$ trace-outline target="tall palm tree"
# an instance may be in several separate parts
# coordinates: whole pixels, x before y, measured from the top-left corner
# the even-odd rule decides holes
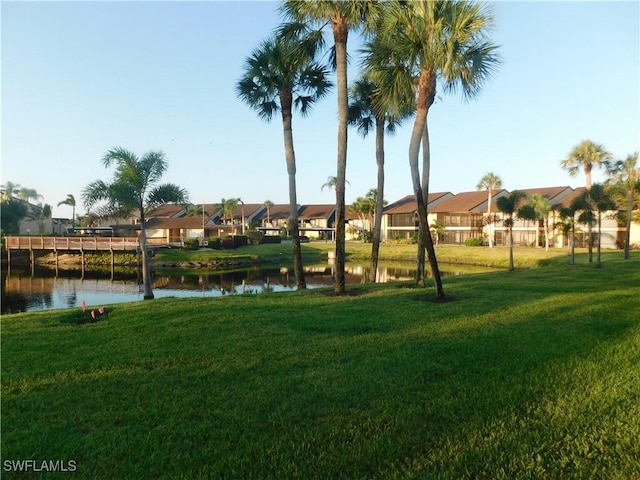
[[[61,201],[57,204],[58,207],[62,205],[72,206],[72,232],[75,232],[75,213],[76,201],[75,197],[71,194],[68,194],[65,200]]]
[[[492,202],[492,198],[495,190],[502,188],[502,182],[501,178],[492,172],[489,172],[482,177],[477,186],[477,190],[487,190],[488,194],[487,213],[487,224],[489,227],[489,247],[492,248],[494,244],[494,231],[493,226],[495,220],[491,212]]]
[[[635,199],[640,192],[640,166],[638,166],[638,161],[639,153],[636,152],[627,156],[625,160],[618,160],[614,162],[607,163],[607,172],[609,176],[608,184],[612,185],[613,189],[617,186],[623,191],[626,197],[626,232],[624,248],[624,259],[630,259],[630,235]]]
[[[420,281],[424,271],[424,251],[427,250],[438,298],[444,299],[444,292],[427,220],[427,207],[430,167],[430,153],[427,120],[428,113],[435,100],[438,83],[447,91],[456,91],[459,87],[467,99],[475,97],[480,91],[483,84],[492,74],[500,62],[496,52],[497,46],[487,38],[488,30],[493,26],[494,20],[487,6],[466,1],[409,2],[392,0],[384,10],[376,37],[365,46],[368,65],[376,65],[372,79],[379,85],[381,94],[414,88],[416,97],[416,115],[411,135],[409,150],[409,160],[414,193],[418,212],[420,241],[418,251],[416,284]],[[422,176],[420,175],[419,155],[422,146]]]
[[[352,100],[349,106],[349,124],[354,125],[363,138],[367,136],[375,126],[375,135],[377,174],[376,203],[375,207],[372,234],[371,270],[373,274],[371,281],[376,281],[381,233],[382,212],[384,207],[384,164],[385,158],[384,143],[385,133],[390,134],[394,133],[397,125],[412,112],[412,105],[411,98],[393,99],[399,104],[403,105],[403,109],[395,115],[391,112],[391,107],[385,109],[378,100],[377,86],[365,76],[352,84],[351,93]]]
[[[510,249],[509,270],[511,271],[515,270],[513,258],[513,236],[514,216],[521,202],[526,196],[525,192],[515,190],[507,196],[500,197],[496,201],[497,208],[508,217],[503,221],[504,225],[508,227],[510,242],[509,240]]]
[[[378,3],[371,0],[285,0],[282,7],[283,13],[296,22],[306,22],[322,29],[326,25],[331,25],[333,35],[337,90],[338,113],[337,170],[335,190],[336,194],[336,248],[334,293],[338,295],[345,292],[345,234],[346,212],[345,196],[346,184],[348,104],[347,53],[347,43],[349,31],[362,29],[367,21],[374,22]]]
[[[98,214],[102,217],[126,217],[134,213],[138,215],[140,224],[140,232],[139,239],[142,258],[143,296],[145,300],[154,298],[151,285],[150,264],[146,243],[146,212],[167,203],[186,203],[188,195],[185,190],[172,183],[158,184],[168,166],[164,153],[160,151],[149,151],[139,157],[134,153],[121,147],[115,147],[105,153],[101,161],[105,169],[115,165],[114,177],[109,183],[99,179],[86,186],[82,193],[83,204],[88,208],[99,205]]]
[[[582,168],[585,175],[587,192],[592,187],[592,179],[591,174],[594,167],[599,167],[604,165],[612,158],[612,154],[605,149],[603,145],[588,140],[584,140],[573,148],[566,158],[561,161],[561,166],[568,172],[570,176],[575,177]],[[593,255],[592,248],[593,244],[592,233],[592,226],[590,222],[588,225],[588,254],[589,262],[593,262]]]
[[[267,223],[270,224],[270,210],[274,205],[273,201],[267,200],[264,203],[265,209],[266,207],[267,219]]]
[[[332,85],[328,78],[328,69],[315,61],[319,43],[303,29],[297,36],[277,34],[260,45],[246,61],[243,75],[236,88],[239,97],[253,109],[266,121],[270,121],[275,112],[280,111],[282,116],[285,156],[289,182],[289,201],[290,205],[289,230],[291,234],[296,284],[298,289],[306,288],[303,268],[299,234],[296,182],[296,161],[293,142],[292,123],[294,106],[304,116],[308,114],[315,102],[321,99],[329,92]]]

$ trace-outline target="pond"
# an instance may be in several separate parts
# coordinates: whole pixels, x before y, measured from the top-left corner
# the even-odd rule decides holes
[[[138,301],[143,299],[141,279],[136,269],[94,270],[57,270],[37,266],[33,268],[17,268],[12,266],[10,270],[3,268],[1,279],[1,305],[3,314],[31,311],[80,307],[83,301],[89,306]],[[242,294],[255,294],[267,291],[279,292],[296,290],[292,268],[278,265],[269,265],[234,271],[221,272],[198,270],[169,271],[155,270],[153,277],[153,290],[155,298],[172,297],[217,297]],[[333,267],[326,263],[305,267],[305,278],[308,288],[331,287]],[[380,282],[409,281],[414,277],[415,271],[409,264],[385,264],[378,269]],[[363,283],[370,267],[358,264],[346,264],[346,284]],[[442,276],[485,272],[491,269],[479,267],[462,267],[454,265],[441,265]]]

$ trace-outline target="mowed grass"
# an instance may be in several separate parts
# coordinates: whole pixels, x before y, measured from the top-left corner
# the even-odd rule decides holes
[[[223,260],[242,260],[260,262],[268,262],[291,261],[292,247],[290,243],[251,245],[231,250],[207,250],[190,251],[175,249],[164,249],[159,251],[155,257],[158,262],[207,262]],[[509,248],[505,246],[492,248],[482,247],[469,247],[458,245],[441,245],[436,248],[437,261],[444,264],[473,265],[496,268],[509,268]],[[558,261],[568,263],[568,251],[564,249],[550,249],[522,247],[514,247],[514,260],[516,267],[525,268],[545,265]],[[380,261],[406,261],[415,262],[417,245],[384,243],[380,245],[379,257]],[[306,263],[328,258],[328,252],[335,252],[335,242],[314,241],[309,243],[302,243],[301,248]],[[371,244],[356,242],[346,242],[347,260],[363,263],[369,263],[371,255]],[[604,251],[603,256],[611,255],[613,259],[619,257],[620,251]],[[576,249],[578,254],[586,252],[586,249]]]
[[[406,284],[349,287],[350,296],[334,297],[327,290],[203,299],[166,299],[110,306],[108,316],[96,323],[76,324],[81,315],[78,309],[2,316],[2,460],[75,460],[78,470],[44,478],[202,478],[551,479],[640,479],[640,256],[634,252],[630,261],[622,260],[622,252],[610,252],[601,270],[579,257],[576,267],[563,262],[541,268],[444,278],[446,292],[454,301],[435,304],[432,289],[415,290]],[[14,478],[39,478],[37,473],[21,473]]]

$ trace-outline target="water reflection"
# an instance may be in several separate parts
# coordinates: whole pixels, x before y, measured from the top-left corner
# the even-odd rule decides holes
[[[2,313],[14,313],[26,311],[79,307],[84,300],[87,305],[99,305],[143,300],[140,274],[134,269],[123,270],[119,269],[102,271],[56,270],[37,266],[33,269],[29,268],[21,269],[12,267],[10,271],[2,271],[1,286],[1,299]],[[285,266],[271,266],[227,272],[217,272],[197,270],[181,271],[155,271],[153,282],[155,298],[170,297],[215,297],[229,295],[296,290],[292,267]],[[333,266],[326,264],[305,267],[305,277],[308,288],[328,287],[332,285]],[[406,264],[390,264],[378,268],[378,278],[380,282],[411,280],[416,271]],[[361,283],[369,276],[369,267],[357,264],[346,264],[346,283],[351,284]],[[487,269],[465,267],[464,273],[487,271]],[[443,271],[443,275],[463,273],[456,267],[456,271]]]

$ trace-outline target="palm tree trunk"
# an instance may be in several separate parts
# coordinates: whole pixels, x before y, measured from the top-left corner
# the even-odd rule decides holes
[[[148,256],[146,237],[146,228],[144,222],[144,216],[142,216],[141,220],[139,240],[141,252],[142,262],[143,291],[143,299],[146,300],[154,299],[154,295],[152,290],[151,279],[150,262]]]
[[[493,223],[491,217],[491,210],[492,194],[492,190],[490,187],[488,190],[488,197],[487,218],[489,230],[489,247],[492,248],[493,246]]]
[[[597,246],[597,253],[596,268],[600,268],[602,267],[601,258],[601,213],[602,212],[598,211],[597,226],[598,235]]]
[[[336,74],[338,109],[339,124],[338,128],[337,179],[335,188],[336,194],[336,217],[335,221],[336,235],[336,250],[334,286],[334,292],[339,295],[345,293],[345,217],[346,213],[345,196],[347,151],[348,102],[347,75],[347,63],[346,50],[348,31],[346,24],[335,22],[333,27],[336,61]]]
[[[549,242],[548,223],[548,219],[544,219],[543,222],[545,238],[545,251],[548,251],[549,249]]]
[[[588,262],[591,263],[593,262],[593,243],[592,226],[591,222],[588,222]],[[586,182],[586,186],[587,192],[590,192],[592,186],[590,169],[585,167]]]
[[[301,251],[298,221],[297,191],[296,184],[296,166],[292,130],[292,93],[289,91],[283,91],[279,93],[282,110],[284,141],[285,154],[289,185],[289,197],[290,209],[288,221],[292,239],[292,250],[295,276],[297,289],[301,290],[306,289]]]
[[[381,230],[382,215],[384,206],[384,132],[385,122],[383,118],[376,118],[376,152],[377,174],[377,192],[374,221],[373,226],[372,244],[371,265],[371,281],[376,282],[378,265]]]
[[[426,78],[427,83],[426,97],[427,95],[427,110],[425,114],[423,134],[422,137],[423,158],[422,183],[422,198],[424,205],[424,224],[421,230],[421,237],[424,245],[421,245],[421,255],[424,257],[424,251],[426,250],[433,277],[437,298],[443,300],[445,296],[432,238],[429,228],[428,219],[428,200],[430,177],[430,147],[428,125],[428,114],[429,108],[435,97],[435,77],[432,81],[430,76]],[[424,258],[421,261],[424,265]]]
[[[573,218],[572,217],[571,230],[570,248],[571,252],[571,260],[570,264],[575,266],[575,219]]]
[[[515,269],[514,265],[513,252],[513,236],[512,232],[513,228],[512,226],[509,227],[510,243],[510,252],[509,267],[509,271],[514,271]]]
[[[630,257],[630,234],[633,212],[633,190],[628,192],[627,203],[627,209],[626,230],[624,250],[624,259],[628,260]]]

